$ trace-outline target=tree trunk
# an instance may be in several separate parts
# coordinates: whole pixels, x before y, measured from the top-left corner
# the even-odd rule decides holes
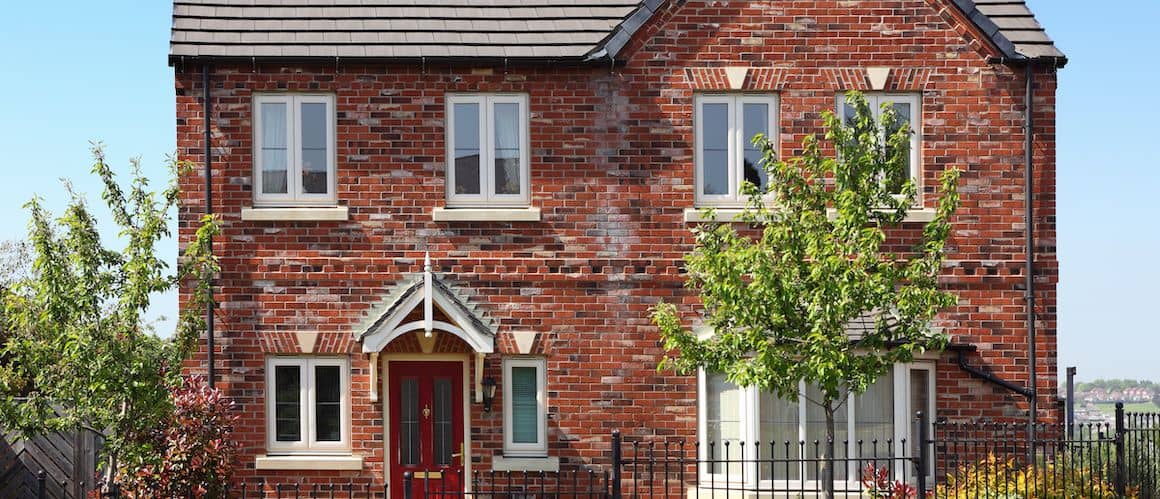
[[[117,469],[119,465],[119,448],[108,449],[107,459],[108,461],[107,465],[108,467],[105,473],[105,491],[108,492],[114,487],[116,478]],[[125,421],[128,410],[128,401],[122,399],[119,414],[119,426],[124,426],[123,422]],[[121,431],[122,435],[125,432]]]
[[[834,454],[835,426],[835,410],[833,400],[825,399],[822,405],[825,414],[826,422],[826,438],[822,448],[820,459],[821,459],[819,477],[822,487],[822,496],[826,499],[833,499],[835,495],[834,470],[833,462]]]

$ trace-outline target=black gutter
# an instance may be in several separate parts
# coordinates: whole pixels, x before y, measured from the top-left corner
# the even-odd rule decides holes
[[[211,78],[212,64],[204,64],[203,69],[203,90],[204,94],[203,105],[204,158],[205,200],[205,213],[208,217],[213,215],[212,202],[212,148],[211,115],[212,111],[211,98]],[[207,301],[206,314],[206,321],[208,377],[209,387],[214,388],[216,383],[214,317],[213,283],[212,276],[209,287],[210,296]],[[207,244],[210,253],[212,256],[212,238]]]
[[[1013,66],[1025,66],[1029,65],[1042,66],[1048,66],[1056,68],[1063,68],[1067,63],[1069,58],[1054,56],[1028,57],[1024,56],[997,56],[995,57],[989,57],[986,62],[989,64],[995,64]]]
[[[267,64],[290,65],[316,65],[335,66],[339,64],[350,65],[421,65],[444,64],[452,66],[475,67],[486,66],[509,67],[543,67],[588,68],[608,65],[607,59],[589,60],[585,56],[542,58],[531,57],[521,58],[497,57],[329,57],[322,56],[316,57],[307,56],[297,57],[268,56],[260,57],[224,56],[192,56],[170,55],[167,61],[171,67],[188,64],[248,65]],[[616,65],[623,66],[627,61],[615,59]]]

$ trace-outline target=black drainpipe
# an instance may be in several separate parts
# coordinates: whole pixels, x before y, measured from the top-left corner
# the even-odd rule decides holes
[[[1025,237],[1026,249],[1024,295],[1027,310],[1026,314],[1029,348],[1028,376],[1028,388],[1021,387],[1002,380],[991,380],[1007,388],[1022,394],[1029,399],[1028,436],[1031,442],[1035,440],[1038,408],[1037,393],[1037,356],[1035,311],[1034,206],[1034,165],[1033,158],[1034,136],[1034,70],[1037,63],[1047,66],[1061,67],[1067,60],[1055,57],[1043,58],[1017,58],[998,57],[987,60],[993,64],[1021,65],[1025,68],[1024,159],[1025,202],[1024,207]],[[976,370],[966,365],[960,352],[959,366],[974,375]]]
[[[204,93],[203,108],[204,153],[205,205],[205,213],[208,217],[213,215],[212,202],[212,150],[211,115],[212,111],[211,98],[211,79],[212,65],[207,63],[203,67],[203,89]],[[216,384],[214,322],[214,302],[212,298],[213,282],[211,277],[209,289],[210,295],[206,308],[206,321],[208,376],[209,387],[214,388]],[[212,238],[208,243],[209,252],[212,256]]]
[[[1028,396],[1030,400],[1028,427],[1029,438],[1033,443],[1036,435],[1037,409],[1037,348],[1036,341],[1034,259],[1034,209],[1033,205],[1034,195],[1033,164],[1034,126],[1034,98],[1033,94],[1034,80],[1034,63],[1028,62],[1025,67],[1026,75],[1025,124],[1025,230],[1026,236],[1025,291],[1027,324],[1029,341],[1029,378],[1028,382],[1030,389]]]
[[[1032,397],[1032,390],[1003,379],[990,372],[977,368],[968,364],[966,359],[967,349],[957,349],[957,363],[960,369],[974,376],[1026,397]]]

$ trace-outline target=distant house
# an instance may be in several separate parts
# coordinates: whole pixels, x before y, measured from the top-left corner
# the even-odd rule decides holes
[[[886,246],[906,252],[933,213],[936,177],[949,167],[963,169],[962,201],[941,282],[961,300],[938,319],[957,349],[898,366],[843,412],[841,434],[867,438],[912,437],[914,410],[953,420],[1026,417],[1028,399],[994,382],[1038,387],[1040,418],[1058,421],[1056,355],[1055,70],[1066,62],[1021,1],[903,0],[894,2],[788,1],[536,0],[532,2],[468,2],[464,0],[258,3],[238,0],[175,0],[169,61],[175,72],[179,158],[204,166],[211,147],[213,212],[221,217],[216,357],[221,386],[237,402],[244,477],[317,481],[365,479],[397,485],[404,471],[548,470],[602,460],[613,428],[633,437],[663,435],[710,441],[819,439],[823,420],[815,409],[730,384],[716,372],[683,377],[655,371],[662,352],[647,314],[657,300],[697,303],[683,284],[682,258],[694,245],[690,229],[704,218],[699,208],[715,207],[718,221],[729,223],[742,205],[741,181],[765,182],[749,139],[759,132],[773,138],[783,156],[799,155],[802,138],[822,131],[822,111],[846,114],[845,91],[862,90],[876,107],[891,104],[913,130],[908,174],[921,185],[921,201]],[[1034,198],[1034,278],[1040,364],[1029,380],[1024,200]],[[205,205],[205,167],[181,177],[180,239],[189,243]],[[204,347],[187,370],[206,371]],[[1027,109],[1033,109],[1033,137],[1026,135]],[[1033,192],[1023,181],[1033,167]],[[1024,158],[1031,137],[1032,166]]]

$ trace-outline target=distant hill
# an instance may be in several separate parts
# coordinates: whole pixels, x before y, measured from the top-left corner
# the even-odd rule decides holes
[[[1112,421],[1115,403],[1124,402],[1126,412],[1160,412],[1160,383],[1147,380],[1113,379],[1100,379],[1090,382],[1076,383],[1075,396],[1076,419],[1081,422],[1104,421]]]
[[[1122,390],[1132,388],[1144,388],[1152,390],[1160,389],[1160,383],[1147,380],[1115,379],[1099,379],[1089,382],[1076,382],[1076,392],[1085,391],[1089,391],[1093,389],[1114,390]]]

